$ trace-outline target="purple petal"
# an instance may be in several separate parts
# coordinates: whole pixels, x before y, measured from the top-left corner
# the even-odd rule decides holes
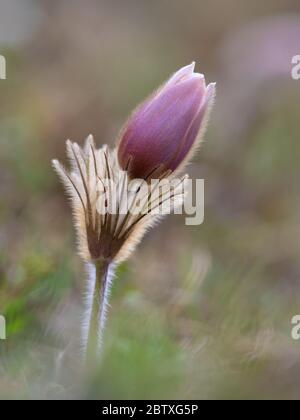
[[[118,147],[118,157],[121,168],[129,171],[131,178],[145,178],[156,169],[155,175],[158,176],[168,169],[175,170],[194,149],[199,132],[205,125],[205,121],[212,103],[215,88],[213,84],[206,87],[204,75],[194,72],[194,62],[178,71],[154,94],[141,105],[132,116],[123,130]]]

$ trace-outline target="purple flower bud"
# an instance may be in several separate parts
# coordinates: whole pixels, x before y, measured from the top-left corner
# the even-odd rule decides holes
[[[186,162],[197,144],[198,134],[205,125],[215,92],[215,84],[210,84],[206,87],[204,76],[194,72],[194,63],[180,69],[155,93],[151,97],[141,104],[130,118],[122,132],[118,149],[118,155],[119,163],[122,169],[128,169],[131,177],[145,179],[154,172],[157,177],[167,170],[175,170]]]

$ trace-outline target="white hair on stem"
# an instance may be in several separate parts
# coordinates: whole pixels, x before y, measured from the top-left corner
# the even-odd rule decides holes
[[[82,318],[82,342],[81,349],[83,358],[86,356],[90,329],[93,305],[96,297],[95,292],[97,291],[96,282],[99,282],[103,293],[99,293],[100,304],[99,308],[100,310],[97,315],[98,322],[96,323],[97,327],[96,331],[92,331],[97,340],[97,344],[96,346],[98,355],[102,354],[104,332],[107,318],[108,311],[110,306],[109,301],[115,269],[115,264],[111,263],[107,268],[105,275],[105,279],[101,278],[97,278],[97,272],[95,264],[91,263],[86,263],[86,269],[87,277],[86,288],[84,296],[84,303],[85,309]]]

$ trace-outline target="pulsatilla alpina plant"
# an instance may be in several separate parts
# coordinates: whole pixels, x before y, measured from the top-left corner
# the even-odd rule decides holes
[[[80,255],[89,266],[87,311],[84,324],[84,344],[87,360],[95,360],[100,350],[113,267],[128,257],[147,229],[163,214],[165,206],[173,208],[183,202],[185,191],[184,187],[187,176],[176,178],[178,174],[192,156],[200,142],[212,104],[215,92],[215,84],[206,85],[204,76],[194,72],[194,62],[176,72],[166,83],[136,109],[121,132],[116,149],[110,150],[106,145],[97,150],[92,135],[88,137],[83,148],[67,140],[67,154],[71,163],[71,171],[66,170],[56,159],[53,164],[71,199]],[[168,183],[169,188],[160,188],[163,181]]]

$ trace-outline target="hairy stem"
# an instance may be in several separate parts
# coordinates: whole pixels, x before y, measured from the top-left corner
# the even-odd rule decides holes
[[[86,360],[88,365],[92,366],[97,360],[99,358],[103,333],[105,322],[105,317],[109,288],[109,281],[108,277],[109,265],[107,261],[102,260],[95,263],[95,277],[92,283],[94,287],[92,291],[90,314],[88,322],[87,340],[86,347]]]

